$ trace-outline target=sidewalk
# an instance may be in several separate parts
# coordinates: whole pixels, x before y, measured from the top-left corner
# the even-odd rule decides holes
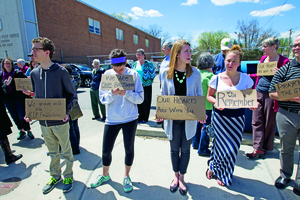
[[[251,160],[246,158],[245,153],[252,151],[252,136],[246,133],[237,158],[232,187],[220,187],[215,180],[207,180],[205,174],[208,158],[199,156],[195,150],[191,149],[191,156],[188,171],[185,177],[188,189],[188,196],[181,196],[179,192],[171,193],[168,188],[174,175],[171,167],[169,142],[166,138],[145,136],[137,136],[135,142],[135,157],[131,172],[134,189],[131,193],[124,193],[122,184],[124,169],[124,150],[121,132],[118,137],[115,144],[110,172],[111,180],[105,184],[95,189],[90,189],[90,184],[102,171],[101,152],[104,123],[96,120],[91,120],[92,114],[89,108],[82,106],[84,115],[79,121],[81,136],[81,153],[74,156],[74,186],[71,192],[63,194],[62,190],[63,186],[62,182],[47,195],[42,195],[42,189],[50,177],[49,172],[50,157],[46,156],[47,149],[42,138],[39,123],[33,122],[32,131],[37,139],[31,140],[27,138],[20,141],[16,140],[18,132],[14,125],[13,132],[9,137],[12,149],[17,154],[22,153],[24,157],[15,163],[8,166],[5,164],[3,152],[0,150],[0,180],[16,177],[21,178],[20,184],[12,191],[6,194],[2,194],[10,189],[11,185],[0,183],[0,200],[18,199],[31,200],[46,200],[67,199],[72,200],[109,199],[141,199],[146,200],[159,199],[163,200],[170,199],[255,199],[288,200],[300,198],[292,193],[293,180],[285,190],[279,190],[274,187],[274,182],[279,175],[279,139],[275,138],[275,147],[273,152],[268,152],[265,159]],[[155,135],[163,133],[161,128],[157,127],[153,119],[154,110],[151,110],[150,122],[138,126],[137,134],[144,135]],[[83,92],[78,93],[80,106],[84,95],[88,95],[88,88],[79,88]],[[295,153],[295,169],[298,158],[298,144]],[[62,160],[61,166],[66,165]],[[82,104],[89,104],[89,102],[82,102]],[[294,172],[292,179],[296,176]]]

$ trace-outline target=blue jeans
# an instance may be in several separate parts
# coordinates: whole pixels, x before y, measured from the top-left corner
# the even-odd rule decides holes
[[[70,127],[69,131],[70,137],[70,141],[73,153],[80,153],[79,146],[80,137],[80,133],[78,125],[78,119],[74,120],[74,121],[70,119],[69,122]]]
[[[207,119],[205,124],[201,124],[200,122],[197,123],[197,127],[195,136],[194,136],[192,144],[193,148],[197,149],[198,147],[198,154],[202,154],[209,153],[209,148],[208,150],[209,144],[210,137],[207,133],[206,126],[210,124],[211,122],[211,120],[212,110],[206,110]],[[202,125],[203,126],[203,130],[202,127]],[[202,132],[201,130],[202,129]]]
[[[4,102],[7,109],[16,125],[17,125],[18,130],[20,130],[25,129],[23,130],[28,131],[30,130],[30,126],[29,123],[24,120],[25,112],[25,103],[14,99],[15,100],[6,101]]]

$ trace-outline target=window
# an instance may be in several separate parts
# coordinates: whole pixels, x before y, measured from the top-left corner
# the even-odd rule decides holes
[[[116,39],[124,41],[123,40],[123,30],[116,28]]]
[[[100,22],[92,19],[90,18],[88,19],[89,23],[89,32],[101,35]]]
[[[145,46],[148,47],[149,47],[149,40],[147,39],[145,39]]]
[[[138,44],[138,36],[137,35],[133,35],[133,42],[134,44]]]

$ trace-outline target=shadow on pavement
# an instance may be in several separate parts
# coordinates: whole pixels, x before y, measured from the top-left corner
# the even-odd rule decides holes
[[[18,177],[22,179],[23,180],[28,178],[32,175],[32,171],[34,167],[38,166],[40,163],[41,162],[33,164],[27,167],[25,163],[21,161],[19,164],[12,163],[8,166],[0,166],[0,172],[1,179],[4,179],[12,177]]]
[[[36,139],[30,140],[30,139],[26,137],[27,138],[25,138],[21,140],[17,143],[10,144],[13,146],[16,146],[24,148],[28,148],[32,149],[37,148],[41,148],[44,143],[45,143],[43,139],[39,138],[34,138]]]

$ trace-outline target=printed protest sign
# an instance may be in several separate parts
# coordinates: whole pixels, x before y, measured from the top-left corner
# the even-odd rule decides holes
[[[27,90],[32,91],[32,86],[30,78],[14,78],[15,83],[16,87],[17,92],[18,91],[22,91],[22,89],[23,89]]]
[[[273,68],[277,67],[277,61],[272,61],[274,62],[259,63],[257,66],[257,75],[260,76],[274,76],[273,69]]]
[[[43,99],[39,98],[37,99],[26,99],[25,102],[25,107],[26,117],[27,117],[32,120],[61,120],[66,117],[66,101],[64,98],[50,99]]]
[[[118,87],[119,87],[120,90],[134,90],[135,86],[134,77],[133,75],[109,75],[103,74],[101,79],[100,88],[102,90],[112,90]]]
[[[201,96],[173,96],[157,95],[156,104],[156,118],[159,119],[183,120],[204,120],[206,119],[205,102],[205,97]]]
[[[297,79],[293,80],[281,83],[275,85],[277,93],[278,93],[279,100],[283,100],[291,98],[298,97],[300,96],[300,79]]]
[[[218,107],[223,108],[244,108],[257,107],[257,95],[256,90],[233,90],[229,91],[220,91],[216,93],[216,103]]]

